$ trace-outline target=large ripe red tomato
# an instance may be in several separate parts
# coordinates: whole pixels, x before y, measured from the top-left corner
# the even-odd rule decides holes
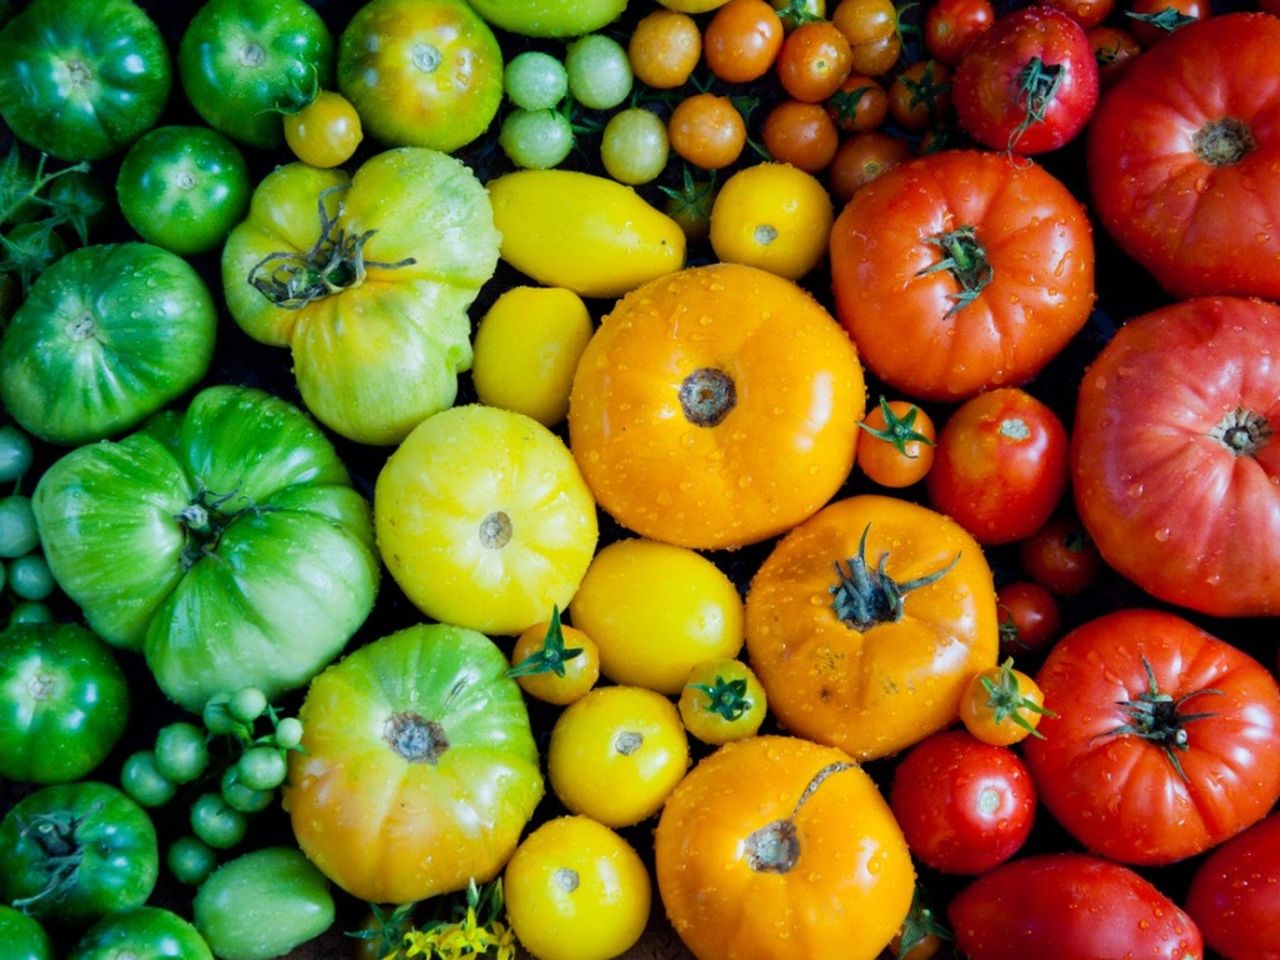
[[[1275,119],[1280,108],[1280,20],[1262,13],[1228,15],[1191,24],[1175,32],[1134,62],[1102,100],[1090,131],[1088,167],[1096,212],[1124,250],[1148,268],[1171,294],[1184,297],[1222,292],[1280,298],[1280,176],[1280,125]]]
[[[1274,814],[1225,844],[1208,857],[1195,875],[1186,904],[1188,911],[1197,922],[1209,946],[1231,960],[1280,960],[1280,814]]]
[[[1072,631],[1055,646],[1036,679],[1045,694],[1045,707],[1058,714],[1043,716],[1038,729],[1044,738],[1024,741],[1025,756],[1044,803],[1062,825],[1090,850],[1126,863],[1149,865],[1170,863],[1203,851],[1257,822],[1280,798],[1280,690],[1269,672],[1246,654],[1174,615],[1158,611],[1123,610],[1095,619]]]
[[[1257,301],[1216,297],[1173,305],[1136,319],[1121,329],[1083,378],[1075,422],[1072,454],[1076,503],[1082,520],[1107,563],[1156,597],[1219,616],[1280,614],[1280,438],[1280,365],[1273,357],[1280,339],[1280,308]]]

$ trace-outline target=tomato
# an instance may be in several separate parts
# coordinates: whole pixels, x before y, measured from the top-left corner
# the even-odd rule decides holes
[[[1123,74],[1132,60],[1142,52],[1141,47],[1131,33],[1115,27],[1101,26],[1089,31],[1088,38],[1098,66],[1100,83],[1103,89],[1107,88]]]
[[[221,865],[200,887],[193,904],[196,927],[217,956],[226,960],[266,960],[280,956],[325,932],[334,922],[335,907],[323,874],[296,849],[287,846],[256,850]]]
[[[1198,925],[1210,947],[1232,960],[1273,960],[1280,955],[1280,929],[1274,921],[1280,913],[1280,887],[1275,880],[1280,874],[1280,814],[1274,814],[1216,849],[1198,868],[1186,901],[1186,909]]]
[[[177,957],[187,960],[213,960],[213,953],[195,927],[175,914],[155,907],[139,907],[125,912],[114,913],[100,920],[85,933],[70,954],[68,960],[117,960],[122,957],[131,960],[166,960]],[[218,954],[229,960],[249,960],[242,955]]]
[[[17,625],[0,634],[0,688],[7,692],[0,704],[0,776],[46,784],[81,779],[98,766],[115,745],[123,731],[128,716],[130,697],[124,674],[104,645],[86,629],[73,625]]]
[[[37,0],[6,24],[0,35],[0,115],[18,138],[45,152],[67,161],[99,159],[121,150],[156,123],[167,101],[172,79],[171,61],[160,31],[143,10],[130,0]]]
[[[852,72],[852,55],[849,42],[841,31],[829,21],[815,21],[800,25],[785,38],[776,63],[776,73],[783,88],[792,98],[806,102],[818,103],[832,96]]]
[[[887,401],[882,395],[877,405],[859,425],[867,435],[861,439],[857,453],[857,464],[870,480],[883,486],[898,488],[909,486],[921,480],[929,471],[933,463],[936,434],[932,420],[926,412],[906,401]]]
[[[897,123],[908,130],[922,130],[937,123],[951,107],[951,71],[945,66],[933,60],[924,60],[912,64],[896,76],[888,92],[888,107]]]
[[[292,752],[283,801],[302,851],[326,876],[353,895],[372,902],[406,903],[493,879],[510,856],[543,791],[536,750],[519,686],[506,675],[507,657],[485,637],[470,630],[443,625],[414,626],[364,646],[314,680],[298,716],[303,725],[302,752]]]
[[[1107,563],[1156,597],[1219,616],[1268,615],[1280,612],[1280,439],[1273,439],[1275,424],[1280,423],[1280,372],[1267,356],[1280,330],[1280,308],[1257,301],[1219,298],[1194,300],[1158,310],[1126,324],[1083,377],[1072,454],[1076,502],[1082,519]]]
[[[584,35],[600,28],[617,18],[626,6],[626,0],[468,0],[471,6],[490,23],[519,35],[541,37],[572,37]]]
[[[670,89],[684,85],[697,64],[702,52],[702,36],[695,21],[686,14],[660,9],[645,16],[634,26],[627,49],[630,63],[636,77],[650,87],[657,89]]]
[[[910,909],[901,929],[891,941],[889,949],[892,956],[900,960],[930,960],[938,954],[942,946],[942,941],[952,939],[950,931],[936,919],[933,909],[929,907],[923,898],[923,888],[917,883]]]
[[[830,239],[836,310],[869,367],[893,388],[922,399],[958,400],[995,387],[1022,382],[1034,376],[1083,326],[1092,308],[1094,255],[1089,222],[1082,208],[1061,183],[1036,165],[1014,165],[998,154],[945,150],[895,168],[856,193],[837,220]]]
[[[0,826],[0,898],[24,912],[64,923],[79,923],[106,914],[140,907],[152,893],[158,874],[158,855],[155,829],[146,813],[124,794],[107,784],[89,781],[46,787],[23,798],[9,810]]]
[[[1045,0],[1046,4],[1062,11],[1070,16],[1084,29],[1089,30],[1099,25],[1109,17],[1115,8],[1115,0]]]
[[[211,696],[254,685],[272,697],[303,684],[338,653],[371,609],[379,578],[368,505],[354,490],[332,446],[311,421],[289,404],[251,388],[220,386],[199,392],[166,443],[144,430],[121,441],[82,447],[53,464],[36,487],[34,506],[49,564],[63,590],[81,607],[91,628],[111,644],[144,650],[160,689],[184,707],[198,712]]]
[[[320,92],[312,102],[294,114],[286,115],[283,122],[284,135],[289,148],[299,160],[313,167],[328,168],[340,165],[348,161],[364,138],[360,118],[353,105],[340,94],[328,90]]]
[[[1060,960],[1096,960],[1101,957],[1148,957],[1160,960],[1202,960],[1202,936],[1191,919],[1147,881],[1119,864],[1076,853],[1031,856],[1008,863],[978,879],[953,900],[948,912],[958,948],[974,960],[1023,960],[1030,956],[1045,956]]]
[[[975,38],[995,22],[995,12],[989,0],[937,0],[927,11],[924,26],[924,40],[927,50],[934,59],[949,67],[957,66]]]
[[[482,319],[475,336],[473,379],[480,402],[526,415],[549,427],[559,424],[567,414],[570,388],[577,363],[593,332],[592,319],[581,299],[569,289],[520,286],[509,288],[498,297]]]
[[[250,196],[250,187],[245,159],[227,137],[205,127],[163,127],[146,134],[127,152],[116,185],[121,211],[129,223],[145,241],[186,256],[207,252],[219,246],[246,212]]]
[[[482,135],[495,116],[502,97],[503,60],[501,50],[490,28],[464,0],[372,0],[357,11],[340,37],[337,70],[339,90],[355,106],[367,130],[378,139],[392,145],[406,145],[451,152]],[[415,174],[428,186],[433,174]]]
[[[830,164],[838,145],[838,131],[828,111],[821,105],[789,100],[781,103],[770,112],[765,121],[762,134],[765,149],[777,163],[789,164],[807,173],[818,173]],[[825,240],[821,245],[825,251]]]
[[[646,203],[635,190],[606,178],[577,171],[520,171],[487,182],[504,260],[543,285],[563,287],[581,296],[615,298],[652,279],[677,271],[684,265],[686,240],[678,224]]]
[[[997,644],[996,606],[991,574],[978,544],[954,522],[914,503],[870,495],[837,501],[791,531],[765,560],[751,583],[746,606],[746,639],[750,660],[766,690],[773,713],[792,733],[836,746],[860,760],[892,754],[957,720],[964,688],[974,673],[994,664]]]
[[[545,618],[552,605],[566,606],[586,572],[596,545],[597,525],[593,499],[574,461],[558,437],[530,417],[477,404],[450,409],[423,422],[390,457],[378,477],[374,501],[378,545],[388,569],[409,598],[431,618],[491,633],[515,635]]]
[[[898,62],[902,49],[897,10],[892,0],[841,0],[832,12],[831,21],[845,36],[851,47],[852,71],[870,76],[879,76],[888,72]]]
[[[562,61],[546,53],[534,50],[526,50],[517,55],[507,63],[504,72],[504,89],[508,98],[516,107],[532,111],[552,109],[562,102],[568,91],[567,72]]]
[[[686,730],[702,742],[716,746],[755,735],[764,719],[767,705],[765,692],[754,672],[738,659],[716,659],[706,661],[693,668],[686,680],[678,702],[678,709]]]
[[[770,5],[776,13],[785,29],[788,33],[804,23],[824,18],[827,11],[827,0],[769,0]]]
[[[842,142],[828,170],[828,177],[833,194],[841,201],[846,203],[856,192],[894,167],[906,162],[913,157],[911,147],[901,139],[873,131],[854,135]]]
[[[290,347],[298,388],[307,407],[323,423],[344,436],[366,444],[397,444],[424,418],[454,403],[458,376],[471,362],[469,306],[496,268],[500,237],[493,225],[491,207],[481,183],[461,162],[430,149],[402,149],[383,152],[365,162],[352,179],[340,171],[317,170],[299,163],[277,168],[256,187],[248,219],[232,231],[222,254],[222,282],[229,309],[242,329],[261,344]],[[455,229],[439,228],[445,216]]]
[[[601,160],[610,176],[622,183],[636,185],[650,182],[659,177],[666,168],[670,153],[668,135],[664,121],[651,110],[641,107],[635,107],[622,110],[614,114],[605,126],[601,141]]]
[[[551,109],[529,110],[517,109],[509,112],[503,120],[497,142],[514,165],[523,169],[551,169],[563,162],[573,148],[575,139],[572,123],[566,115]]]
[[[1052,714],[1043,706],[1044,696],[1036,682],[1026,674],[1013,668],[1013,662],[1010,656],[998,667],[986,669],[974,675],[965,689],[960,708],[960,717],[969,733],[982,742],[997,746],[1009,746],[1031,736],[1044,736],[1036,730],[1043,716]]]
[[[870,777],[841,751],[792,738],[758,737],[730,743],[699,763],[668,799],[654,838],[659,891],[675,931],[699,960],[721,957],[784,958],[830,956],[834,950],[847,960],[872,960],[886,946],[906,915],[912,896],[914,872],[901,832]]]
[[[847,132],[859,132],[874,129],[883,123],[888,111],[888,100],[884,89],[873,79],[853,73],[840,87],[827,102],[828,111],[841,130]]]
[[[815,268],[824,256],[834,215],[830,198],[820,182],[804,171],[784,163],[759,163],[736,172],[723,184],[712,208],[710,238],[713,249],[721,262],[743,264],[765,270],[790,280],[799,280]],[[826,116],[821,107],[815,107],[819,115]]]
[[[618,41],[604,34],[592,34],[578,39],[569,44],[565,58],[569,94],[576,103],[593,110],[611,110],[620,105],[633,92],[634,78],[627,52]]]
[[[1004,747],[986,744],[959,730],[934,734],[911,749],[895,770],[889,802],[913,855],[932,869],[954,874],[981,874],[1012,858],[1027,840],[1034,820],[1036,796],[1030,775],[1018,756]]]
[[[1048,520],[1066,491],[1068,475],[1068,437],[1062,422],[1048,406],[1018,388],[1003,388],[979,395],[963,404],[945,424],[938,439],[935,462],[927,480],[930,504],[957,520],[982,544],[1007,543],[1030,536]]]
[[[208,0],[190,21],[179,47],[179,68],[184,91],[200,116],[213,128],[237,140],[262,148],[277,146],[284,140],[280,114],[292,114],[312,103],[321,87],[327,86],[332,71],[333,41],[320,15],[303,0]]]
[[[1280,41],[1280,20],[1265,14],[1231,14],[1185,27],[1132,64],[1104,98],[1091,129],[1087,165],[1096,213],[1124,251],[1144,265],[1175,298],[1227,293],[1280,298],[1280,233],[1274,229],[1273,211],[1280,200],[1280,184],[1268,173],[1280,159],[1280,132],[1268,120],[1280,102],[1280,85],[1258,84],[1258,78],[1274,76],[1274,53]]]
[[[1037,583],[1026,581],[1017,581],[1004,585],[996,592],[1000,621],[1001,656],[1020,656],[1045,650],[1057,637],[1060,627],[1060,616],[1056,600],[1046,588]]]
[[[87,247],[68,254],[42,275],[0,339],[0,400],[24,429],[47,441],[71,445],[99,439],[130,428],[189,389],[204,376],[212,358],[217,318],[211,295],[194,269],[176,255],[149,245],[138,243]]]
[[[53,960],[53,947],[49,937],[38,922],[19,911],[4,905],[0,905],[0,941],[7,946],[9,960]]]
[[[1262,819],[1280,796],[1280,690],[1267,670],[1239,650],[1169,613],[1126,609],[1097,618],[1072,631],[1055,646],[1037,677],[1047,707],[1061,716],[1045,716],[1039,727],[1045,738],[1026,741],[1025,756],[1047,808],[1088,849],[1128,864],[1164,864],[1200,853]]]
[[[782,532],[816,511],[845,481],[853,462],[865,391],[854,348],[816,301],[789,281],[749,266],[717,264],[651,282],[623,299],[598,329],[579,364],[571,396],[569,418],[571,448],[600,505],[626,527],[644,536],[702,550],[745,545]]]
[[[675,707],[663,695],[627,685],[595,689],[564,710],[553,728],[547,756],[549,778],[557,797],[569,810],[614,828],[633,825],[655,814],[684,774],[689,762],[687,738]]]
[[[1153,46],[1171,33],[1190,24],[1209,17],[1212,12],[1211,5],[1203,0],[1133,0],[1124,14],[1135,37],[1143,47]]]
[[[503,887],[508,920],[524,947],[542,960],[607,960],[625,953],[640,939],[650,913],[650,879],[643,862],[627,842],[607,827],[583,816],[557,818],[541,825],[522,842],[505,869]]]
[[[661,209],[677,224],[688,241],[693,243],[708,239],[710,227],[710,214],[717,191],[716,175],[714,171],[704,176],[695,176],[692,168],[685,163],[682,173],[682,181],[678,187],[659,185],[658,190],[666,196]]]
[[[561,625],[557,608],[551,621],[532,625],[520,635],[513,648],[509,676],[517,679],[525,693],[545,702],[563,706],[577,701],[595,685],[600,673],[600,649],[587,634],[573,627]]]
[[[672,112],[668,122],[668,132],[671,148],[681,157],[697,167],[709,170],[721,169],[738,159],[746,142],[745,123],[737,108],[729,98],[709,93],[699,93],[680,102]]]
[[[1019,554],[1022,567],[1034,581],[1059,596],[1068,597],[1080,593],[1093,583],[1102,568],[1102,560],[1092,539],[1074,515],[1063,514],[1052,519],[1020,545]]]
[[[784,34],[782,22],[769,4],[763,0],[732,0],[719,8],[703,32],[703,46],[707,66],[719,78],[730,83],[747,83],[762,77],[774,63],[783,43]]]

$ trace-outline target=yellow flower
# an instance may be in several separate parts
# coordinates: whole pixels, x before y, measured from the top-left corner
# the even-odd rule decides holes
[[[439,929],[433,929],[425,932],[414,930],[405,934],[404,945],[404,956],[408,958],[419,956],[430,958],[438,951],[438,939]]]
[[[496,936],[496,947],[495,960],[515,960],[516,948],[514,932],[511,928],[499,921],[494,921],[492,925],[493,931]]]

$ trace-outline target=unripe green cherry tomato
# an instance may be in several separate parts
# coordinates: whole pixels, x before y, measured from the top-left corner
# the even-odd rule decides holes
[[[248,825],[243,814],[229,805],[222,796],[210,793],[202,795],[193,803],[190,813],[190,824],[195,836],[213,848],[228,849],[242,842]]]
[[[233,765],[224,772],[220,782],[221,796],[232,809],[247,814],[260,812],[269,806],[274,796],[271,791],[256,790],[241,782],[238,765]]]
[[[630,95],[634,80],[627,52],[618,42],[602,34],[591,34],[574,41],[568,48],[565,62],[570,92],[576,101],[591,109],[608,110],[618,106]]]
[[[176,785],[161,773],[156,764],[155,754],[151,751],[140,751],[128,757],[121,769],[121,785],[125,792],[142,807],[154,808],[166,805],[172,800],[176,792]]]
[[[286,762],[278,749],[263,746],[250,749],[239,760],[237,766],[237,779],[247,787],[256,791],[271,791],[283,783],[287,773]]]
[[[295,747],[300,744],[304,731],[301,723],[297,718],[287,717],[280,720],[275,732],[275,739],[278,746],[287,750]]]
[[[157,770],[167,779],[176,784],[185,784],[198,778],[209,766],[209,755],[204,732],[194,725],[186,722],[178,722],[162,728],[157,735],[154,754]]]
[[[567,70],[562,62],[549,54],[530,50],[519,54],[508,63],[504,72],[504,88],[508,97],[517,107],[532,111],[554,108],[563,100],[568,90]]]
[[[0,427],[0,483],[10,483],[24,475],[31,466],[34,455],[29,437],[12,423]]]
[[[15,605],[9,616],[8,627],[24,624],[48,624],[53,622],[52,612],[48,606],[38,601],[24,601]]]
[[[0,558],[15,558],[30,553],[39,545],[39,537],[30,497],[14,495],[0,500]]]
[[[670,151],[666,125],[658,116],[648,109],[636,107],[617,112],[607,123],[602,136],[601,149],[602,162],[610,176],[622,183],[630,185],[649,183],[660,175],[666,166]]]
[[[206,844],[194,836],[184,836],[174,841],[169,848],[166,857],[166,863],[170,871],[179,882],[188,886],[197,886],[203,883],[217,866],[217,854]]]
[[[247,724],[251,724],[264,713],[267,707],[267,699],[262,691],[253,687],[246,687],[233,695],[228,703],[228,709],[232,718]]]
[[[543,170],[558,166],[568,155],[574,145],[574,133],[570,121],[563,114],[551,109],[532,111],[517,108],[505,117],[499,133],[499,143],[514,165],[522,168]]]
[[[27,600],[38,601],[46,599],[54,590],[55,583],[47,563],[42,554],[33,553],[13,560],[8,569],[8,577],[11,591],[18,597]]]

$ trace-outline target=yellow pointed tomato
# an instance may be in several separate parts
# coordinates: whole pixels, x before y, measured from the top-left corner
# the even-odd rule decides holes
[[[814,269],[824,256],[834,217],[832,204],[825,187],[813,176],[789,164],[763,163],[740,170],[726,181],[717,196],[711,214],[710,237],[712,246],[721,261],[751,265],[797,281]]]
[[[390,457],[376,481],[374,507],[378,546],[386,566],[411,601],[432,618],[493,634],[517,634],[544,619],[553,606],[564,607],[574,594],[593,556],[598,534],[594,502],[567,448],[547,428],[520,414],[477,404],[449,409],[424,421]]]

